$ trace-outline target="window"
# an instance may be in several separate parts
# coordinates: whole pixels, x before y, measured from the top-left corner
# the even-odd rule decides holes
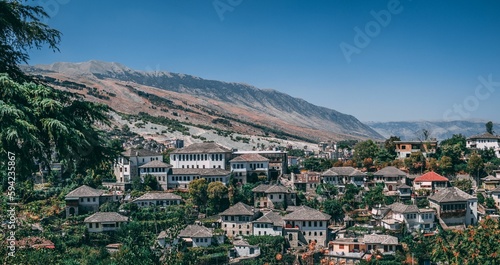
[[[344,249],[344,245],[343,244],[339,244],[339,249]]]
[[[93,202],[97,201],[96,200],[95,196],[93,199]]]
[[[89,228],[93,228],[93,224],[91,223],[89,223]]]

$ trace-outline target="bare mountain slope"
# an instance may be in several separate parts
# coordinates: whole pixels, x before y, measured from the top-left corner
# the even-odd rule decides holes
[[[178,100],[176,104],[195,106],[200,114],[210,114],[211,118],[218,116],[232,118],[233,122],[242,121],[259,124],[315,140],[352,138],[357,139],[373,138],[380,139],[381,135],[352,116],[344,114],[334,110],[314,105],[304,100],[270,89],[261,89],[245,84],[208,80],[189,75],[166,72],[153,72],[135,71],[121,64],[95,61],[80,63],[56,63],[49,65],[40,65],[25,68],[27,72],[73,82],[80,82],[118,95],[108,101],[114,101],[118,99],[124,102],[129,101],[139,104],[152,103],[142,97],[129,93],[138,90],[153,94],[163,99]],[[126,106],[131,111],[139,111],[143,106]],[[193,117],[202,121],[208,119],[201,117]],[[116,105],[112,102],[106,102],[111,105]],[[123,104],[118,105],[123,108]]]

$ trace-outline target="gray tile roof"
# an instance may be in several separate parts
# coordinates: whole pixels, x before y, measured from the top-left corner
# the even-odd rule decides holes
[[[488,177],[481,178],[481,180],[486,181],[500,181],[500,178],[498,178],[494,176],[490,175],[486,176]]]
[[[171,154],[185,154],[204,153],[229,153],[232,151],[231,150],[220,145],[215,143],[194,143],[190,145],[183,148],[174,150]]]
[[[336,175],[345,176],[363,176],[367,175],[363,172],[359,171],[359,170],[352,167],[332,167],[325,172],[320,175],[325,176],[338,176]]]
[[[190,175],[211,176],[225,176],[230,174],[231,172],[228,170],[221,169],[217,168],[204,168],[206,169],[200,168],[173,168],[172,171],[172,175]]]
[[[438,191],[434,194],[428,197],[428,199],[437,202],[447,202],[464,201],[468,201],[466,200],[477,198],[475,197],[470,195],[455,187],[447,187],[449,188],[442,189]]]
[[[397,202],[387,206],[394,212],[399,213],[418,213],[419,211],[418,207],[415,205],[408,205],[398,202]]]
[[[478,135],[474,135],[466,139],[472,139],[470,140],[475,139],[499,139],[500,141],[500,136],[491,134],[489,133],[485,133]]]
[[[148,192],[138,198],[134,199],[133,202],[145,200],[182,200],[182,197],[177,195],[173,193],[165,192]]]
[[[247,154],[243,154],[236,157],[229,161],[232,162],[266,162],[270,161],[270,160],[259,154],[254,153],[251,153]]]
[[[145,156],[159,156],[162,154],[145,149],[130,148],[123,152],[122,151],[122,156],[126,157]]]
[[[181,238],[208,238],[213,236],[213,234],[212,230],[204,226],[198,225],[188,225],[187,227],[180,231],[179,235],[177,235]]]
[[[233,245],[236,246],[253,246],[249,244],[246,240],[242,239],[238,240],[233,241]]]
[[[370,235],[364,235],[363,240],[364,243],[367,244],[374,244],[393,245],[398,245],[398,238],[393,236],[387,235],[383,235],[374,234]]]
[[[261,184],[251,190],[254,192],[273,193],[290,193],[290,192],[287,187],[277,184],[270,185],[266,184]]]
[[[222,216],[241,215],[254,215],[255,211],[256,210],[252,207],[245,204],[241,202],[238,203],[232,206],[220,214]]]
[[[374,173],[374,175],[388,177],[394,177],[403,176],[407,176],[407,173],[393,166],[388,166]]]
[[[164,162],[157,160],[153,160],[155,161],[151,161],[141,166],[138,167],[140,168],[169,168],[173,167],[173,166]]]
[[[301,206],[301,207],[288,214],[283,217],[284,220],[290,220],[305,221],[303,220],[310,221],[308,220],[315,221],[325,221],[330,220],[331,216],[315,209],[305,206]]]
[[[118,214],[120,213],[114,212],[97,212],[92,215],[86,218],[85,218],[84,222],[86,223],[107,222],[126,222],[128,221],[128,217]]]
[[[283,225],[284,221],[282,216],[278,213],[270,211],[261,217],[254,221],[252,222],[255,223],[270,223],[274,225],[274,226],[278,226],[283,227]]]
[[[320,175],[325,176],[338,176],[336,175],[343,176],[363,176],[367,175],[363,172],[359,171],[359,170],[352,167],[332,167],[322,174]]]
[[[96,197],[100,196],[105,192],[102,190],[100,190],[92,188],[86,185],[83,185],[79,187],[68,193],[65,197],[66,198],[70,198],[89,197]]]

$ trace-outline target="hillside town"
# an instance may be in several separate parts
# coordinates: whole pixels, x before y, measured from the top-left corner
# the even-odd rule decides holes
[[[32,231],[15,243],[35,250],[53,248],[56,243],[43,236],[45,228],[57,223],[65,230],[79,228],[86,242],[105,249],[110,253],[120,253],[126,243],[122,235],[123,231],[155,235],[146,248],[162,264],[294,264],[387,264],[402,264],[432,264],[441,260],[434,249],[428,249],[426,254],[416,252],[429,246],[421,245],[423,241],[434,242],[456,233],[460,234],[489,224],[498,229],[500,202],[500,137],[492,133],[492,125],[487,123],[487,133],[466,137],[458,135],[440,142],[433,139],[418,141],[402,141],[395,137],[377,142],[370,140],[347,143],[330,141],[318,143],[319,151],[314,152],[289,146],[274,150],[237,150],[211,142],[195,143],[185,146],[182,140],[174,139],[170,145],[151,144],[125,148],[109,167],[112,178],[102,180],[84,179],[71,184],[72,189],[63,188],[61,208],[52,205],[52,214],[27,210],[21,226],[30,225]],[[35,181],[41,192],[51,190],[50,186],[60,186],[61,176],[65,170],[59,160],[55,161],[37,174]],[[43,203],[36,208],[44,209]]]

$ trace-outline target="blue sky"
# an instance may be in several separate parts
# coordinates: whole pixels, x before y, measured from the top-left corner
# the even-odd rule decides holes
[[[32,51],[30,64],[46,64],[59,61],[80,62],[92,59],[117,62],[137,70],[161,70],[195,75],[203,78],[247,83],[260,88],[272,88],[306,100],[312,103],[353,115],[362,121],[435,120],[476,119],[499,121],[500,103],[500,1],[419,1],[415,0],[365,1],[345,0],[341,1],[245,0],[120,1],[34,0],[46,8],[52,17],[47,23],[63,33],[59,54],[44,50]],[[346,56],[341,47],[352,47],[350,56]],[[379,23],[372,13],[381,14]]]

